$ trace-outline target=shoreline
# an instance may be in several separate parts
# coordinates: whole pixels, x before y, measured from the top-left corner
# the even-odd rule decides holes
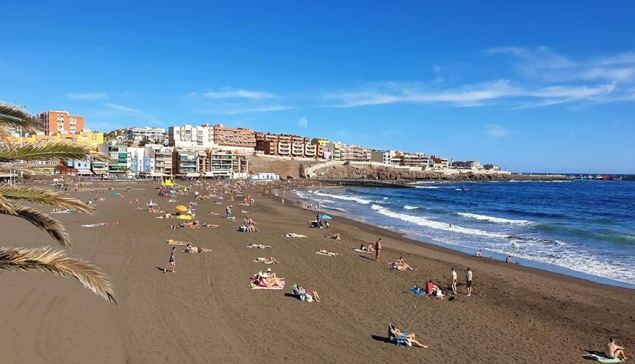
[[[491,256],[483,256],[482,259],[493,262],[502,263],[509,266],[528,269],[579,280],[601,285],[631,290],[635,290],[635,283],[630,283],[614,280],[577,271],[567,268],[555,265],[523,259],[515,264],[510,264],[505,262],[505,256],[506,255],[486,250],[484,251]],[[440,241],[426,240],[428,238],[409,234],[399,231],[392,231],[388,228],[377,225],[362,218],[347,216],[340,211],[333,209],[326,208],[321,210],[323,214],[327,209],[329,214],[352,223],[359,224],[383,231],[387,234],[396,234],[401,239],[410,244],[421,245],[428,249],[441,249],[440,252],[465,255],[472,258],[476,250],[456,245],[448,244]],[[309,211],[302,207],[302,203],[312,200],[302,198],[294,193],[292,198],[286,197],[287,200],[294,201],[296,207]],[[340,186],[323,185],[319,187],[326,190]],[[305,190],[310,188],[307,187],[303,188],[297,188]]]

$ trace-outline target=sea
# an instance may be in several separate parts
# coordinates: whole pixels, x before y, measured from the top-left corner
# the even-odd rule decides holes
[[[361,187],[326,187],[294,191],[306,204],[311,203],[325,213],[331,213],[335,223],[338,215],[343,216],[402,233],[409,238],[442,246],[469,254],[481,250],[484,257],[503,260],[509,254],[517,264],[538,268],[606,284],[635,288],[635,181],[572,180],[555,182],[422,182],[414,183],[411,188]]]

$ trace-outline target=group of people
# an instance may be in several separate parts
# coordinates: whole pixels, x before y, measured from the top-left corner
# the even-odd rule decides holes
[[[255,287],[256,286],[268,288],[284,288],[284,282],[282,278],[278,278],[271,268],[268,268],[264,274],[260,272],[254,275],[252,283]]]

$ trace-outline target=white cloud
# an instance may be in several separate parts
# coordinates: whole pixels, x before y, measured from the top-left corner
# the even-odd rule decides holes
[[[142,113],[140,110],[123,106],[121,105],[109,103],[105,103],[104,105],[110,108],[121,111],[132,113]]]
[[[107,94],[103,93],[69,93],[64,95],[67,97],[73,99],[91,101],[103,99],[108,99]]]
[[[459,88],[447,89],[426,90],[419,84],[404,84],[400,86],[396,84],[390,84],[391,87],[376,87],[357,92],[344,92],[327,95],[325,99],[336,101],[335,107],[346,108],[375,105],[402,103],[441,103],[450,104],[454,106],[467,107],[484,106],[504,102],[514,102],[524,107],[536,107],[589,99],[596,96],[608,95],[616,89],[616,83],[591,86],[551,86],[535,89],[525,89],[511,85],[511,81],[503,80],[496,81],[463,86]],[[526,102],[531,99],[539,101]]]
[[[500,126],[491,124],[486,126],[485,125],[487,134],[488,134],[495,137],[504,137],[508,135],[510,131]]]
[[[249,99],[256,100],[263,99],[272,98],[275,96],[270,93],[259,91],[255,91],[240,89],[233,90],[228,88],[225,88],[218,91],[209,91],[202,94],[205,98],[214,99]],[[198,95],[195,93],[191,94],[191,96]]]
[[[298,122],[298,126],[303,127],[301,128],[306,128],[308,125],[308,119],[305,117],[301,117]]]

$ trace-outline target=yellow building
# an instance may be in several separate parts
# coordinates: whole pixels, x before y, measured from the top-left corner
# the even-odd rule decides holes
[[[325,138],[314,138],[311,140],[311,144],[318,145],[322,146],[323,147],[327,146],[329,143],[329,139]]]

